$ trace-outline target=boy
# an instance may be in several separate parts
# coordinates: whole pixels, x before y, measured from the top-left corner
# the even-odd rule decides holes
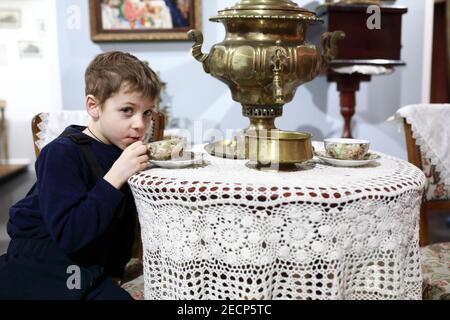
[[[113,282],[112,278],[123,276],[124,267],[130,258],[133,244],[136,210],[131,192],[126,182],[130,176],[146,168],[148,159],[146,146],[143,141],[151,121],[151,114],[160,91],[160,83],[157,76],[147,65],[130,54],[119,52],[110,52],[96,56],[85,72],[86,92],[86,109],[92,119],[87,127],[69,126],[62,135],[43,148],[36,162],[37,183],[25,198],[11,207],[7,229],[11,239],[7,253],[0,257],[0,299],[131,299],[130,295]]]

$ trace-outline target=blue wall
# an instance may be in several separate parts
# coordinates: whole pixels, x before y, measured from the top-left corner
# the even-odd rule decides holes
[[[231,94],[226,86],[203,72],[201,65],[190,56],[191,42],[167,42],[111,43],[97,44],[90,41],[90,36],[87,0],[57,0],[58,20],[63,109],[84,109],[84,88],[83,77],[86,66],[95,55],[104,51],[117,50],[128,51],[143,59],[148,60],[153,68],[161,73],[161,77],[168,85],[167,92],[172,109],[173,116],[180,119],[180,125],[192,129],[195,120],[202,119],[197,125],[206,128],[236,129],[248,127],[248,120],[241,115],[241,107],[231,99]],[[404,158],[406,157],[403,134],[392,124],[384,121],[402,105],[421,102],[422,97],[423,49],[424,6],[427,1],[414,1],[398,0],[397,4],[407,5],[410,11],[404,16],[403,49],[402,56],[409,66],[400,68],[393,75],[373,77],[371,83],[363,83],[357,95],[357,111],[353,123],[354,136],[371,140],[374,149]],[[279,128],[290,130],[305,130],[313,134],[317,141],[327,137],[340,136],[343,124],[339,109],[339,98],[335,84],[327,83],[325,77],[321,76],[298,89],[294,101],[284,107],[284,115],[275,122]],[[205,42],[203,51],[207,52],[213,44],[223,40],[224,30],[222,25],[208,21],[209,17],[214,15],[221,9],[237,2],[237,0],[203,0],[202,13]],[[67,8],[73,5],[79,6],[81,13],[81,24],[79,29],[73,30],[67,28]],[[315,27],[308,31],[309,38],[316,42],[324,27]],[[314,7],[318,2],[297,1],[301,6]],[[206,138],[197,135],[194,142],[200,142]]]

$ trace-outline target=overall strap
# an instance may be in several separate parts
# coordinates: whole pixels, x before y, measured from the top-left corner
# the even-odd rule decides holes
[[[75,143],[79,144],[85,157],[88,162],[91,172],[96,180],[102,176],[102,169],[96,160],[91,150],[88,145],[90,142],[90,138],[81,133],[70,133],[66,128],[57,138],[64,137],[70,137]],[[32,195],[37,186],[37,181],[27,193],[26,196]]]
[[[80,147],[88,164],[92,174],[96,181],[97,180],[104,176],[105,172],[98,162],[94,154],[90,145],[91,141],[89,137],[84,134],[80,133],[68,133],[64,132],[60,135],[63,137],[66,136],[73,140],[75,143],[79,144]]]
[[[103,169],[98,162],[94,154],[90,145],[92,139],[86,135],[82,133],[76,133],[64,134],[65,132],[60,136],[66,136],[72,139],[75,143],[79,144],[79,145],[90,168],[92,174],[95,179],[95,181],[103,177],[105,173]],[[125,202],[121,201],[118,207],[117,207],[115,216],[119,218],[123,216],[125,212]]]
[[[105,173],[103,169],[98,162],[94,154],[90,145],[91,141],[91,138],[81,132],[75,133],[66,130],[58,137],[69,137],[73,141],[79,145],[86,160],[90,169],[92,175],[95,181],[103,177]],[[123,200],[118,207],[116,211],[116,217],[122,217],[124,213],[125,209],[125,204]],[[35,183],[28,192],[26,196],[31,195],[37,187],[37,183]]]

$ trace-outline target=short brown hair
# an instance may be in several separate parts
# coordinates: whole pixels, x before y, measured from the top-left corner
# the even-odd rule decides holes
[[[131,54],[117,51],[113,51],[97,55],[87,68],[85,74],[85,91],[86,95],[90,94],[96,97],[101,105],[114,94],[120,91],[124,84],[130,92],[140,92],[146,98],[155,100],[159,99],[161,84],[158,76],[147,64]]]

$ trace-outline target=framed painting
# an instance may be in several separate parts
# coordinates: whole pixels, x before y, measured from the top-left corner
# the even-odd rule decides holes
[[[20,10],[12,9],[8,9],[0,8],[0,28],[20,28],[21,26],[21,12]]]
[[[91,33],[91,39],[95,42],[128,41],[176,40],[188,40],[187,33],[190,29],[201,29],[201,0],[89,0],[89,9]]]
[[[36,41],[20,41],[18,42],[19,50],[19,56],[22,58],[38,58],[42,57],[42,46],[40,42]]]

